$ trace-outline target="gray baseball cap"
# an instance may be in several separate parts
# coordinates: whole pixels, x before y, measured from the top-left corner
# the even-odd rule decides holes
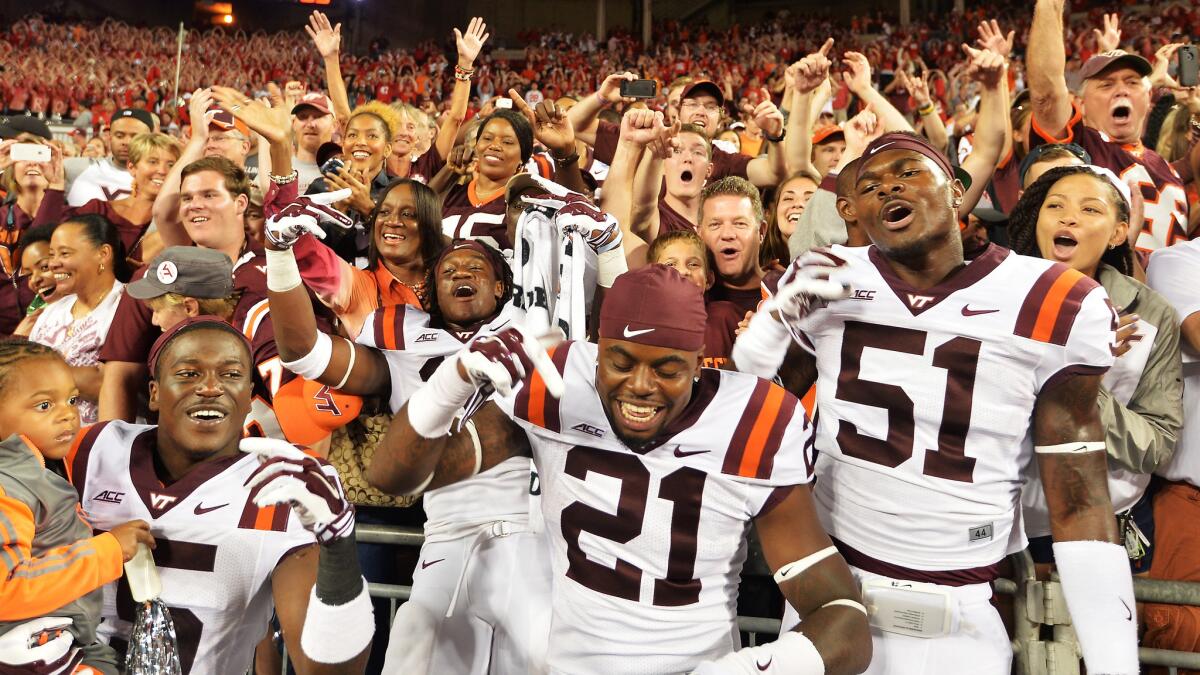
[[[140,300],[145,300],[172,293],[188,297],[208,299],[225,298],[233,294],[232,262],[226,254],[212,249],[192,246],[174,246],[165,249],[151,261],[143,278],[129,284],[125,290],[130,296]]]

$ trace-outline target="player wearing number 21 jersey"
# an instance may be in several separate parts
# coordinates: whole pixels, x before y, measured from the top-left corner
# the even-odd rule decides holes
[[[790,333],[797,344],[782,372],[789,385],[805,389],[815,379],[818,416],[815,501],[823,524],[854,570],[870,612],[876,655],[868,673],[958,674],[969,660],[971,673],[1008,674],[1012,655],[1007,634],[989,600],[999,561],[1026,545],[1018,511],[1023,472],[1037,453],[1041,473],[1055,476],[1046,491],[1055,523],[1056,552],[1069,556],[1061,570],[1068,602],[1091,672],[1137,672],[1132,587],[1122,547],[1116,546],[1096,397],[1100,376],[1111,364],[1116,317],[1100,285],[1063,265],[1017,255],[993,245],[966,265],[955,212],[964,190],[945,158],[917,136],[886,134],[866,148],[856,176],[855,209],[874,246],[811,251],[793,262],[773,296],[736,343],[732,357],[740,370],[771,375],[782,359],[777,344]]]
[[[848,570],[817,523],[809,495],[812,430],[797,399],[772,383],[742,374],[699,368],[705,324],[701,291],[668,267],[655,265],[618,277],[601,310],[600,343],[564,342],[545,355],[514,327],[478,340],[446,361],[398,414],[375,460],[407,462],[417,482],[448,450],[445,434],[455,409],[480,386],[495,386],[503,414],[526,432],[540,478],[542,512],[551,549],[554,584],[548,661],[551,673],[858,673],[869,658],[865,611],[858,602]],[[801,629],[767,645],[738,651],[736,620],[737,587],[751,521],[758,527],[765,553],[787,598],[801,606],[807,618]]]
[[[340,496],[327,503],[340,530],[316,529],[305,519],[317,512],[288,497],[315,487],[337,487],[336,472],[280,440],[246,439],[283,446],[282,453],[296,455],[284,481],[258,481],[272,464],[259,455],[240,451],[244,418],[249,411],[252,389],[250,344],[240,332],[214,316],[188,319],[162,334],[151,353],[151,407],[159,412],[159,427],[113,421],[83,429],[65,463],[91,525],[102,530],[135,518],[147,521],[156,540],[154,556],[162,584],[161,599],[172,612],[182,673],[222,675],[245,672],[252,667],[255,644],[265,635],[273,610],[277,610],[290,655],[299,673],[312,673],[316,662],[337,665],[336,672],[362,672],[373,626],[370,605],[354,553],[352,508]],[[135,606],[124,578],[105,587],[100,635],[123,652],[130,635]],[[330,614],[339,632],[330,629]]]

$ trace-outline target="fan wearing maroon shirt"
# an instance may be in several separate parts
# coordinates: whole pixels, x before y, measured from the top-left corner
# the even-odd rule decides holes
[[[185,230],[187,238],[197,245],[225,253],[233,262],[234,291],[240,294],[239,305],[256,302],[266,297],[265,264],[262,247],[246,238],[243,217],[249,202],[250,182],[245,172],[223,157],[207,157],[188,164],[181,172],[178,213],[173,220]],[[136,415],[137,392],[144,390],[149,374],[146,367],[149,350],[159,333],[151,321],[152,311],[143,303],[125,294],[120,302],[107,338],[100,351],[100,360],[105,363],[100,393],[100,420],[133,420]]]
[[[1120,32],[1115,25],[1107,26],[1100,45],[1104,51],[1088,59],[1080,71],[1083,81],[1079,98],[1081,104],[1074,103],[1065,79],[1064,0],[1038,0],[1035,7],[1026,60],[1033,113],[1029,143],[1031,147],[1046,143],[1077,143],[1091,155],[1094,164],[1111,170],[1141,194],[1144,204],[1144,221],[1140,232],[1129,234],[1136,248],[1147,253],[1188,238],[1188,201],[1184,186],[1194,178],[1192,168],[1200,158],[1200,145],[1194,146],[1189,156],[1170,165],[1153,150],[1142,145],[1141,138],[1151,106],[1151,87],[1147,77],[1154,71],[1150,63],[1138,55],[1118,49]]]
[[[728,176],[741,177],[760,187],[773,187],[788,175],[782,144],[786,141],[782,114],[767,96],[754,110],[754,122],[763,132],[769,149],[766,155],[753,158],[713,147],[711,180],[716,180]],[[611,164],[620,133],[620,125],[596,120],[601,108],[624,99],[620,95],[620,82],[635,79],[631,73],[621,73],[608,76],[594,95],[588,96],[571,109],[569,117],[579,138],[592,144],[595,149],[594,157],[599,161]],[[725,101],[719,85],[707,80],[695,80],[683,88],[678,109],[678,122],[700,126],[710,140],[719,132]]]
[[[698,233],[704,242],[713,261],[716,280],[705,296],[706,302],[729,301],[737,305],[742,313],[755,311],[762,298],[761,284],[765,273],[759,262],[759,251],[766,232],[764,210],[758,189],[744,179],[731,176],[712,183],[703,189],[700,199],[700,216]]]

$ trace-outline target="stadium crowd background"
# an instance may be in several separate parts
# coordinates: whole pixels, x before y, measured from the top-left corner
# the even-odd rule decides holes
[[[704,137],[704,165],[721,176],[740,175],[759,185],[767,225],[761,251],[755,243],[753,284],[721,267],[721,244],[704,239],[710,290],[709,330],[719,310],[725,352],[709,354],[711,365],[723,365],[761,295],[757,284],[775,268],[788,267],[800,243],[866,243],[840,220],[841,240],[796,232],[805,203],[821,190],[842,195],[845,188],[831,184],[844,152],[860,151],[882,128],[884,114],[860,86],[877,93],[959,166],[981,145],[988,86],[962,45],[985,48],[1007,60],[1003,88],[1011,104],[983,184],[996,181],[962,223],[965,247],[979,252],[991,241],[1017,248],[1022,243],[1008,226],[1018,207],[998,186],[1002,167],[1020,165],[1023,188],[1031,139],[1028,54],[1032,7],[1011,3],[969,3],[965,13],[918,18],[905,27],[884,11],[846,19],[789,11],[725,29],[667,21],[656,22],[648,49],[628,30],[614,29],[603,39],[530,27],[500,59],[483,39],[464,69],[463,42],[430,40],[404,49],[373,44],[361,54],[327,47],[334,31],[314,18],[310,31],[245,34],[218,29],[189,32],[175,101],[175,30],[134,26],[115,20],[81,23],[28,15],[0,29],[0,104],[4,139],[54,145],[55,157],[25,183],[27,163],[7,158],[11,144],[0,146],[4,208],[11,236],[5,240],[1,323],[9,334],[49,340],[72,364],[96,369],[81,377],[85,422],[145,415],[134,395],[106,404],[100,382],[128,360],[109,351],[109,327],[121,325],[139,303],[119,290],[133,270],[116,269],[77,280],[76,295],[100,288],[89,345],[35,326],[61,297],[53,288],[65,265],[55,260],[54,226],[85,221],[86,237],[97,246],[125,237],[83,217],[94,213],[141,230],[125,244],[131,266],[140,268],[179,240],[180,221],[165,227],[155,197],[174,161],[218,155],[247,170],[254,183],[246,225],[248,251],[267,242],[263,220],[278,216],[298,194],[348,186],[355,195],[338,207],[356,213],[355,222],[377,224],[395,176],[431,183],[440,204],[446,236],[471,237],[470,219],[488,208],[475,200],[484,158],[462,154],[512,89],[529,105],[533,146],[517,167],[552,179],[563,156],[580,169],[576,189],[651,185],[659,207],[651,228],[636,223],[639,205],[608,197],[600,204],[620,221],[627,240],[637,235],[649,244],[698,218],[694,212],[671,224],[680,203],[695,205],[699,192],[678,188],[671,166],[664,181],[633,175],[617,139],[643,111],[680,118],[681,100],[717,93],[719,127],[675,129],[675,138]],[[1127,275],[1144,282],[1155,250],[1188,244],[1200,221],[1196,148],[1200,135],[1200,87],[1179,87],[1166,46],[1200,39],[1200,6],[1177,1],[1136,4],[1089,3],[1066,18],[1064,38],[1067,88],[1079,90],[1088,60],[1117,46],[1152,63],[1150,108],[1141,143],[1170,163],[1191,164],[1180,231],[1147,243],[1134,237]],[[331,232],[326,247],[310,237],[303,244],[337,252],[300,269],[314,294],[318,326],[362,326],[365,316],[392,303],[431,307],[423,267],[409,275],[378,262],[382,244]],[[367,487],[364,468],[388,418],[377,405],[374,414],[313,440],[322,451],[358,455],[335,464],[359,505],[359,522],[421,525],[420,509]],[[135,164],[152,156],[161,168],[135,169],[132,194],[113,207],[65,198],[83,169],[62,169],[67,158],[88,158],[94,164],[119,155]],[[773,121],[768,102],[781,108],[787,130],[805,137],[803,162],[790,157],[772,180],[756,180],[755,162],[775,161],[761,123]],[[336,154],[351,164],[357,136],[351,121],[372,115],[390,135],[353,174],[322,176],[317,167]],[[828,86],[814,87],[818,101],[799,130],[792,126],[797,61],[828,52]],[[410,553],[361,546],[364,573],[369,580],[407,582],[416,560]],[[626,72],[659,82],[659,95],[646,101],[621,100],[614,75]],[[246,142],[242,152],[195,148],[195,115],[206,113],[206,135]],[[1149,406],[1136,411],[1155,420],[1156,443],[1175,447],[1180,420]],[[1169,578],[1200,581],[1200,549],[1174,554]],[[132,118],[175,141],[116,138],[115,122]],[[279,145],[287,144],[299,182],[276,181]],[[1170,648],[1200,650],[1200,630],[1167,636],[1158,644]],[[773,590],[743,592],[771,613],[780,601]],[[554,124],[574,124],[573,145],[555,146]],[[716,148],[744,156],[733,170],[717,169]],[[595,98],[598,122],[564,113]],[[303,126],[312,109],[336,121],[316,132]],[[505,251],[513,247],[490,220],[489,240]],[[387,629],[377,633],[372,668],[380,667]],[[145,360],[123,381],[145,387]],[[1159,476],[1141,504],[1144,513],[1167,478]],[[289,441],[287,411],[277,404],[274,414]],[[455,87],[470,83],[462,109],[456,109]],[[340,82],[330,81],[330,52],[340,69]],[[1179,395],[1165,380],[1146,386]],[[1119,13],[1119,33],[1109,29],[1109,13]],[[233,303],[245,297],[235,272]],[[144,306],[144,316],[136,326],[155,332]],[[807,181],[799,196],[788,196],[796,181]],[[1190,264],[1200,265],[1200,253],[1189,248]],[[1184,408],[1184,426],[1200,411]],[[1143,196],[1129,200],[1137,218]],[[378,297],[362,300],[362,283]],[[866,70],[847,51],[865,55]],[[243,310],[225,318],[251,321]],[[157,326],[164,310],[151,304]],[[565,112],[545,113],[546,101]],[[286,120],[262,111],[290,112]],[[510,174],[487,183],[504,186]]]

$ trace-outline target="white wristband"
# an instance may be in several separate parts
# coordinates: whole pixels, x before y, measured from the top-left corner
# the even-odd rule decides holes
[[[411,396],[407,404],[407,410],[410,423],[414,430],[421,436],[428,439],[439,438],[447,434],[456,415],[476,389],[475,385],[462,379],[458,373],[458,357],[454,356],[446,359],[434,372],[428,381]]]
[[[702,663],[693,671],[693,675],[720,675],[770,673],[785,673],[799,675],[825,675],[825,665],[815,646],[808,637],[798,632],[791,631],[781,634],[776,641],[755,647],[745,648],[726,655],[715,661]]]
[[[759,311],[752,317],[748,327],[737,338],[733,347],[731,357],[738,371],[753,374],[765,379],[774,378],[785,357],[791,342],[787,327],[768,311]]]
[[[294,254],[291,250],[279,250],[265,249],[267,285],[268,291],[281,292],[286,292],[302,285],[302,280]]]
[[[628,264],[622,247],[597,254],[597,282],[600,287],[611,288],[616,278],[628,270]]]
[[[301,635],[301,648],[305,655],[317,663],[334,664],[349,661],[362,652],[370,643],[374,633],[373,607],[368,592],[368,584],[364,577],[360,594],[346,604],[333,606],[324,604],[317,595],[315,585],[311,591]]]
[[[1122,546],[1108,542],[1092,541],[1061,541],[1052,545],[1062,589],[1088,672],[1109,675],[1135,675],[1139,672],[1135,600],[1127,550]]]
[[[329,366],[332,356],[332,341],[329,335],[318,331],[314,346],[307,354],[294,361],[281,361],[282,365],[290,371],[303,378],[316,381]]]

